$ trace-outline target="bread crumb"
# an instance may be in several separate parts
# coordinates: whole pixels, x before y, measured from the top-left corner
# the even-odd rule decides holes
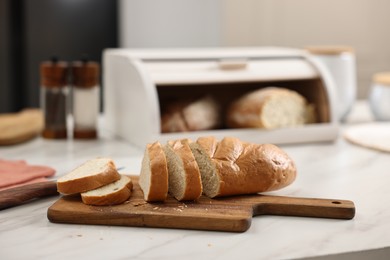
[[[154,207],[153,210],[159,210],[161,208],[158,207]]]
[[[77,235],[78,237],[82,237],[82,235],[80,234]]]
[[[211,247],[213,245],[209,243],[208,246],[209,247]]]
[[[132,205],[136,207],[139,206],[141,206],[147,204],[147,202],[145,201],[137,201],[139,202],[134,201],[136,202],[131,202]]]

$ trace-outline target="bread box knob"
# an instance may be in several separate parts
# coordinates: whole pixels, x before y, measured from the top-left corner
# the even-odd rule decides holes
[[[219,61],[218,65],[221,70],[239,70],[246,69],[248,63],[246,59],[223,59]]]

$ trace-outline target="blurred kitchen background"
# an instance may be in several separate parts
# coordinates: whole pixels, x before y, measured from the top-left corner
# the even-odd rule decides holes
[[[245,46],[281,46],[301,48],[310,45],[351,45],[356,51],[357,62],[358,99],[367,98],[372,76],[375,72],[390,71],[390,37],[388,33],[390,1],[386,0],[319,0],[315,1],[307,0],[247,0],[243,1],[225,0],[53,0],[30,1],[26,0],[0,0],[0,112],[16,112],[24,107],[39,107],[39,63],[55,55],[63,60],[70,61],[79,59],[86,53],[89,58],[101,62],[102,49],[120,47],[139,48]]]

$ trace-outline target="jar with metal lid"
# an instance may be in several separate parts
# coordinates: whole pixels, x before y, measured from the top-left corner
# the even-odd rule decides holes
[[[369,97],[369,102],[371,110],[375,119],[381,121],[390,121],[390,72],[384,72],[382,73],[378,73],[373,76]]]
[[[42,135],[44,138],[53,139],[60,139],[67,138],[67,116],[69,109],[69,97],[68,74],[69,70],[67,62],[59,61],[55,58],[51,60],[42,62],[40,66],[40,76],[41,80],[40,97],[40,104],[44,113],[45,123]]]
[[[73,133],[73,137],[77,139],[92,139],[97,138],[98,134],[97,128],[100,103],[100,83],[99,85],[100,65],[96,62],[84,60],[80,61],[72,62],[72,82],[73,120],[74,126]]]
[[[312,46],[305,48],[313,57],[324,65],[328,70],[333,78],[337,88],[335,91],[337,95],[337,113],[339,121],[344,121],[348,115],[356,99],[357,86],[356,71],[356,63],[355,52],[353,48],[348,46]]]

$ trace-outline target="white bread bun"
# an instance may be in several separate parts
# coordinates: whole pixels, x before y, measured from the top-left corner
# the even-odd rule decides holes
[[[66,195],[80,193],[95,189],[108,184],[116,181],[120,179],[120,175],[117,171],[114,162],[109,158],[98,158],[89,160],[72,171],[66,175],[62,177],[57,180],[57,188],[58,192]]]
[[[166,199],[168,191],[168,169],[166,157],[163,148],[159,142],[155,142],[147,145],[142,162],[141,171],[139,179],[139,184],[144,194],[144,199],[149,202],[158,201],[163,201]]]
[[[302,125],[307,123],[311,123],[315,121],[314,107],[308,104],[305,98],[297,92],[295,91],[284,88],[272,87],[266,87],[246,94],[231,104],[228,109],[226,121],[227,126],[231,128],[264,128],[269,129],[292,126]]]
[[[113,205],[124,203],[131,196],[131,192],[133,185],[131,179],[127,176],[121,175],[120,179],[114,182],[101,187],[94,190],[91,190],[87,192],[81,193],[81,197],[84,204],[100,206]]]
[[[296,177],[296,168],[292,159],[282,150],[276,146],[271,144],[265,144],[261,145],[242,142],[239,139],[231,137],[226,137],[218,143],[216,139],[212,137],[205,137],[197,139],[197,144],[191,144],[192,149],[199,166],[201,172],[204,194],[211,198],[223,196],[247,194],[276,190],[284,187],[292,183]]]
[[[195,131],[212,129],[216,128],[220,125],[221,121],[220,114],[220,108],[217,102],[211,96],[207,96],[196,100],[191,100],[176,102],[169,105],[165,108],[163,113],[161,117],[161,130],[163,133],[174,132]]]
[[[168,142],[168,144],[164,146],[164,151],[166,155],[168,164],[168,171],[169,193],[179,201],[190,200],[197,200],[201,196],[202,192],[202,187],[201,178],[198,165],[191,150],[189,146],[189,140],[177,140]]]

